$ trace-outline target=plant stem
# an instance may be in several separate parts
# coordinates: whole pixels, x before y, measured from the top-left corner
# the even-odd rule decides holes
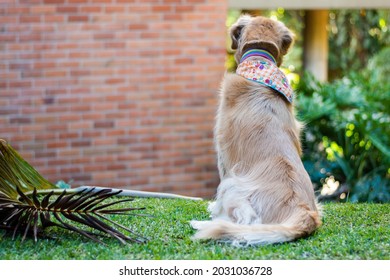
[[[96,186],[82,186],[73,189],[51,189],[37,190],[37,194],[41,194],[45,195],[53,191],[53,194],[61,194],[65,190],[69,194],[75,193],[87,189],[94,189],[91,193],[95,193],[103,189],[110,189],[113,191],[111,192],[122,191],[116,195],[119,196],[128,196],[144,198],[164,198],[175,199],[198,200],[202,200],[202,198],[196,197],[185,196],[176,194],[156,192],[141,191],[124,189],[111,188]],[[28,196],[32,194],[32,190],[25,193]]]

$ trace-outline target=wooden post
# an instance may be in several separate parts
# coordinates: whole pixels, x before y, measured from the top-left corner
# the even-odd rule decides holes
[[[322,81],[326,81],[328,78],[328,35],[327,31],[328,19],[328,10],[305,10],[304,48],[303,53],[303,57],[304,69],[312,73],[318,80]]]

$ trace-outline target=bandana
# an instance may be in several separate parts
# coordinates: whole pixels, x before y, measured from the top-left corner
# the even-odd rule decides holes
[[[293,100],[293,90],[290,85],[287,78],[283,72],[277,67],[276,61],[272,55],[268,52],[264,50],[256,50],[258,49],[248,51],[243,55],[236,71],[237,74],[249,80],[253,81],[271,88],[282,94],[291,104]],[[247,59],[251,57],[255,57],[249,60]]]

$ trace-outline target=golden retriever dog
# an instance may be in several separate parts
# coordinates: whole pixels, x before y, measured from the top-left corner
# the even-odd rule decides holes
[[[236,73],[226,74],[222,83],[215,130],[215,141],[218,159],[218,167],[221,181],[217,191],[216,199],[209,207],[212,219],[208,221],[192,221],[191,226],[197,229],[194,239],[214,239],[226,241],[238,246],[276,243],[289,241],[309,235],[321,225],[321,219],[312,184],[300,158],[301,153],[300,134],[301,125],[295,118],[292,101],[293,92],[285,76],[278,68],[293,41],[293,34],[283,23],[267,18],[244,15],[231,27],[232,49],[236,50],[235,56],[238,66]]]

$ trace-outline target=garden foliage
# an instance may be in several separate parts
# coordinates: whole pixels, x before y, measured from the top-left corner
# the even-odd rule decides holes
[[[330,178],[337,184],[338,188],[334,191],[333,195],[320,197],[339,200],[379,202],[390,202],[390,125],[390,84],[382,74],[380,68],[387,64],[377,57],[382,57],[390,51],[386,49],[371,60],[369,69],[357,73],[352,73],[342,79],[327,83],[320,83],[307,73],[302,80],[298,90],[297,105],[300,119],[306,123],[303,139],[304,147],[304,163],[314,184],[320,189],[325,185]]]
[[[384,48],[390,44],[390,32],[389,28],[390,16],[390,10],[364,10],[337,10],[329,12],[329,24],[328,28],[329,40],[329,58],[330,78],[336,78],[344,75],[352,71],[361,71],[370,59]]]

